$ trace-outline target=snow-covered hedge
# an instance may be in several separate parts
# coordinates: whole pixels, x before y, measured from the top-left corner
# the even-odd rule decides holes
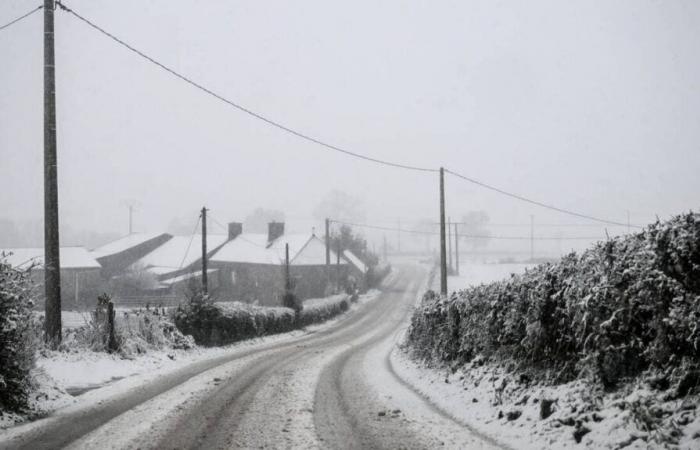
[[[30,371],[34,364],[35,352],[38,346],[39,330],[39,325],[31,310],[33,304],[31,298],[31,285],[27,273],[13,268],[0,256],[0,411],[21,412],[28,407],[28,397],[31,386]]]
[[[599,243],[581,254],[571,253],[554,264],[546,263],[506,280],[470,288],[443,298],[432,292],[426,293],[422,304],[414,313],[407,341],[414,355],[425,360],[450,364],[465,363],[478,356],[516,362],[521,368],[542,369],[551,382],[563,382],[588,374],[608,388],[614,387],[619,380],[639,374],[649,368],[664,369],[672,377],[682,378],[697,372],[700,360],[700,218],[690,212],[663,223],[658,222],[635,234]]]
[[[338,295],[325,299],[304,301],[303,309],[297,315],[294,309],[283,307],[264,307],[238,302],[226,302],[212,303],[204,301],[195,301],[186,307],[178,310],[175,315],[175,322],[179,330],[184,334],[193,336],[197,344],[207,346],[225,345],[242,340],[261,336],[291,331],[313,323],[319,323],[348,310],[348,295]]]

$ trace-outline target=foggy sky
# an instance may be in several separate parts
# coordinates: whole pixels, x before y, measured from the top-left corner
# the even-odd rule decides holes
[[[700,57],[700,1],[474,1],[230,2],[65,0],[67,4],[131,44],[225,96],[289,126],[342,147],[379,158],[420,166],[445,167],[516,193],[566,208],[625,222],[627,209],[636,223],[700,207]],[[379,166],[328,151],[273,128],[223,104],[144,61],[67,14],[56,11],[59,192],[61,222],[74,228],[126,233],[128,200],[140,203],[134,223],[140,231],[161,231],[175,218],[195,217],[205,203],[219,221],[242,220],[256,207],[285,211],[288,222],[308,220],[324,195],[335,188],[364,199],[367,222],[393,222],[398,218],[437,218],[437,175],[411,172]],[[42,13],[38,13],[0,33],[0,181],[0,217],[21,220],[43,217],[42,120]],[[511,200],[448,176],[447,202],[450,215],[484,209],[495,222],[528,222],[530,213],[539,221],[577,223],[582,221]],[[37,1],[3,0],[0,4],[0,24],[36,7]]]

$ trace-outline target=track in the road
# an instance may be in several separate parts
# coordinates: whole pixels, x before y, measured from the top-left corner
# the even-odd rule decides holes
[[[166,439],[158,444],[158,448],[199,448],[206,449],[240,447],[266,447],[277,441],[275,435],[283,432],[279,429],[269,429],[270,415],[287,413],[274,410],[290,392],[279,391],[271,398],[265,399],[267,415],[255,419],[260,429],[240,429],[253,402],[258,401],[258,394],[275,375],[286,370],[296,370],[309,364],[317,355],[329,352],[343,352],[339,361],[330,365],[331,375],[321,376],[313,409],[316,432],[324,447],[343,448],[369,447],[378,448],[377,438],[359,426],[343,427],[341,434],[332,418],[336,418],[342,423],[355,422],[343,404],[327,394],[336,390],[332,387],[328,389],[324,383],[339,384],[342,369],[353,352],[343,350],[350,345],[352,349],[365,348],[394,331],[404,317],[395,313],[415,298],[415,292],[407,291],[396,289],[393,285],[388,287],[372,308],[366,308],[356,316],[355,320],[345,323],[331,334],[311,338],[302,346],[285,346],[248,367],[215,393],[192,408],[165,433]],[[402,274],[396,285],[411,284],[410,279],[422,275],[415,271]],[[407,442],[416,442],[416,436],[410,435],[401,440]],[[393,439],[401,438],[394,432]],[[403,435],[409,434],[404,428]],[[242,380],[252,380],[248,384]]]
[[[388,405],[377,397],[377,387],[370,386],[373,375],[362,371],[368,353],[386,352],[395,333],[404,323],[417,295],[418,281],[425,277],[425,272],[415,266],[406,268],[383,289],[380,297],[343,319],[336,325],[313,334],[230,354],[224,357],[192,365],[93,410],[60,415],[37,431],[0,446],[15,448],[59,448],[70,444],[81,449],[86,438],[102,437],[110,427],[118,433],[129,420],[136,406],[149,402],[159,402],[164,392],[177,389],[190,393],[190,379],[210,370],[231,366],[223,380],[198,394],[188,394],[187,407],[154,420],[145,437],[140,433],[135,444],[142,448],[184,448],[432,448],[441,444],[441,438],[429,429],[437,422],[451,422],[438,414],[384,417],[377,414]],[[446,429],[457,434],[463,429],[453,422]],[[400,396],[414,397],[414,401],[423,402],[406,389]],[[382,356],[380,365],[387,374]],[[387,384],[399,384],[391,378]],[[484,440],[471,434],[470,439]]]

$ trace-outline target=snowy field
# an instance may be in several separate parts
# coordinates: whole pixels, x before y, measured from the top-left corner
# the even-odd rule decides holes
[[[505,263],[507,264],[484,262],[466,261],[461,264],[459,275],[448,276],[448,289],[450,292],[464,289],[470,286],[501,280],[509,277],[513,274],[523,273],[527,268],[534,267],[534,264],[514,263]],[[433,280],[431,289],[439,291],[439,274]]]

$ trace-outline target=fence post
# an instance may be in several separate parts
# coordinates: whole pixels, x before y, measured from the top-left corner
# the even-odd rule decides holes
[[[109,335],[108,346],[108,350],[110,353],[118,350],[118,344],[116,340],[115,331],[115,316],[114,305],[111,299],[107,304],[107,311],[108,329]]]

